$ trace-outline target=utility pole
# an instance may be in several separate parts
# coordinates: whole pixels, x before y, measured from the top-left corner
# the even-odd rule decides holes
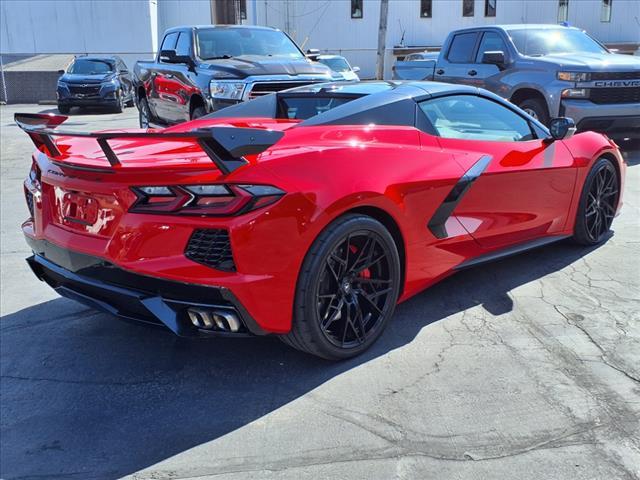
[[[376,79],[383,79],[384,73],[385,48],[386,44],[387,23],[389,0],[380,0],[380,14],[378,38],[377,55],[377,60]]]

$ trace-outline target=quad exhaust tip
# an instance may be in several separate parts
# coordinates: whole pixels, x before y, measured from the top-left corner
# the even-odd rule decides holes
[[[241,323],[237,314],[229,310],[215,309],[208,309],[192,307],[186,311],[193,325],[200,329],[237,333],[241,328]]]

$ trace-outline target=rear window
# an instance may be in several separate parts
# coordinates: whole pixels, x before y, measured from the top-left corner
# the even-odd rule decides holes
[[[474,33],[468,33],[456,34],[453,39],[447,56],[447,61],[454,63],[472,63],[473,53],[477,37],[477,33],[473,32]]]
[[[293,97],[285,97],[279,98],[278,118],[294,119],[305,120],[347,103],[359,97],[337,97],[315,96],[304,97],[302,96],[297,96]]]

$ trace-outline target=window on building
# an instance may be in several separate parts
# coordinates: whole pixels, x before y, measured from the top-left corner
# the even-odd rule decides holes
[[[238,0],[239,4],[239,11],[240,19],[242,20],[246,20],[247,18],[247,5],[246,0]]]
[[[568,21],[568,8],[569,0],[559,0],[558,9],[558,14],[557,21],[560,22],[564,22]]]
[[[432,0],[421,0],[420,5],[420,17],[423,18],[431,18],[432,16]]]
[[[456,34],[453,39],[447,55],[447,60],[452,63],[472,63],[473,53],[478,34],[475,32],[467,33]]]
[[[613,0],[602,0],[601,15],[601,22],[607,22],[607,23],[611,21],[611,17],[612,5]]]
[[[359,19],[363,18],[363,0],[351,0],[351,18],[355,19]]]
[[[485,17],[495,17],[496,15],[496,4],[497,0],[485,0]]]
[[[463,17],[473,17],[474,15],[474,0],[463,0]]]

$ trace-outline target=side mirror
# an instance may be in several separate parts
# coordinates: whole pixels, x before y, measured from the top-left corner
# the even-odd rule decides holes
[[[360,70],[361,70],[359,66],[355,66],[351,68],[354,73],[360,72]]]
[[[570,118],[564,117],[559,117],[551,119],[549,126],[550,133],[553,140],[564,140],[572,137],[576,133],[576,128],[574,120]]]
[[[191,57],[186,55],[178,55],[175,50],[161,50],[160,55],[160,61],[167,63],[182,64],[186,64],[190,66],[194,65]]]
[[[57,73],[61,75],[64,75],[66,73],[65,70],[61,70],[63,69],[57,71]]]
[[[306,56],[310,59],[314,61],[317,61],[317,58],[320,54],[320,50],[318,49],[308,49],[306,52]]]
[[[492,64],[497,66],[501,68],[505,66],[505,55],[503,51],[485,51],[482,57],[482,64]]]

